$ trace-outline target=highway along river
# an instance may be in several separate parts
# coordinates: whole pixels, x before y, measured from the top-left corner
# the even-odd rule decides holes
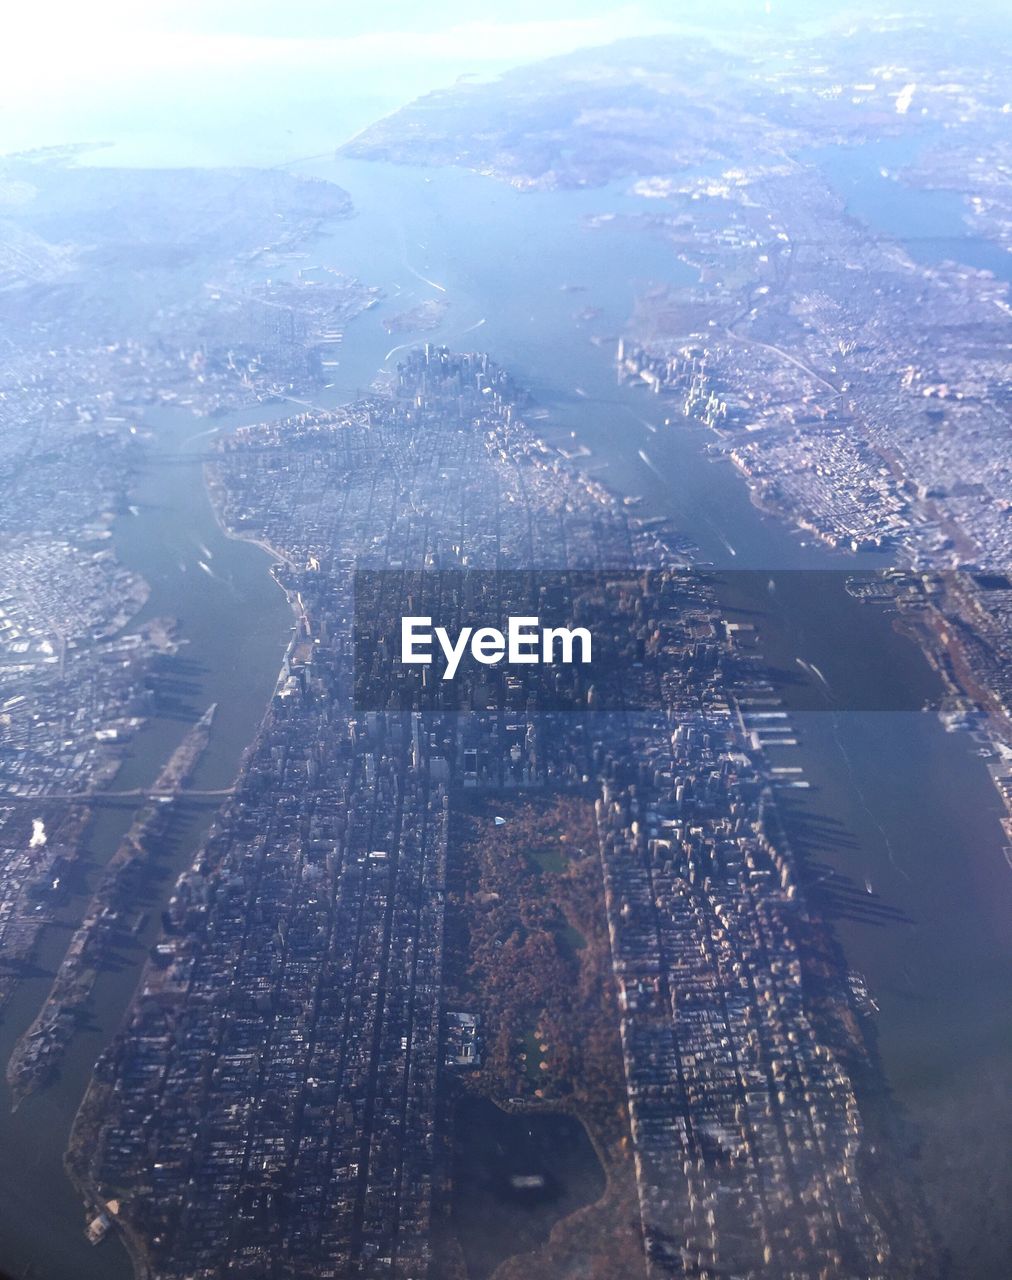
[[[641,514],[668,517],[717,567],[762,571],[725,579],[725,603],[758,625],[766,651],[782,667],[802,659],[822,671],[829,686],[822,708],[794,716],[799,746],[782,760],[813,784],[784,801],[791,838],[806,849],[851,965],[862,972],[881,1009],[876,1026],[886,1077],[923,1150],[921,1169],[947,1245],[958,1251],[973,1233],[990,1154],[978,1160],[979,1144],[998,1131],[1010,1105],[998,1086],[999,1047],[1006,1020],[1000,979],[1007,959],[1003,931],[1009,885],[996,797],[972,738],[946,734],[933,714],[882,710],[884,685],[900,687],[900,705],[918,706],[938,689],[917,649],[894,633],[889,615],[856,603],[843,589],[844,572],[814,610],[794,569],[845,570],[858,562],[806,544],[752,507],[741,479],[705,451],[709,438],[659,399],[616,384],[612,342],[628,321],[637,292],[653,283],[689,283],[693,273],[651,234],[585,224],[585,215],[643,211],[622,189],[526,194],[466,172],[327,161],[301,166],[348,188],[360,213],[331,227],[310,246],[308,262],[343,270],[387,291],[383,303],[354,321],[320,404],[335,404],[368,387],[379,368],[395,364],[399,344],[428,340],[488,351],[533,391],[544,436],[562,448],[585,450],[585,464],[621,494],[642,496]],[[147,417],[155,438],[150,464],[136,479],[137,516],[123,515],[116,529],[117,553],[153,584],[150,613],[177,616],[186,646],[163,673],[161,713],[138,738],[115,788],[151,781],[185,727],[213,700],[219,704],[212,742],[191,785],[208,789],[229,785],[268,701],[292,620],[263,551],[223,538],[200,485],[201,424],[180,411]],[[119,969],[99,976],[92,1025],[76,1036],[61,1078],[11,1115],[0,1099],[0,1149],[23,1154],[0,1169],[0,1267],[41,1280],[122,1280],[127,1260],[115,1241],[93,1250],[84,1242],[82,1209],[61,1170],[62,1149],[96,1055],[118,1025],[157,927],[157,909],[211,817],[213,802],[181,809],[178,831],[151,878],[150,921]],[[0,1030],[5,1061],[14,1037],[33,1018],[69,936],[66,927],[47,931],[37,976],[24,983]],[[64,915],[77,919],[98,865],[113,852],[131,814],[103,808],[89,836],[90,859]],[[436,298],[449,303],[438,331],[390,333],[382,323]],[[245,421],[285,412],[276,406],[243,416]],[[986,1256],[974,1274],[990,1275]]]

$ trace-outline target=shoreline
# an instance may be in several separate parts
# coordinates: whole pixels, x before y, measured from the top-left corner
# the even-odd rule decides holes
[[[106,1206],[107,1202],[88,1164],[85,1152],[97,1150],[102,1116],[111,1087],[98,1077],[99,1058],[75,1113],[63,1155],[64,1169],[84,1206]],[[134,1271],[134,1280],[151,1280],[152,1273],[149,1253],[143,1239],[125,1216],[121,1213],[108,1215],[112,1226],[123,1243]],[[205,470],[210,464],[205,460],[201,466],[207,500],[215,521],[224,536],[235,541],[255,545],[276,561],[295,569],[294,562],[261,539],[247,537],[228,528],[223,519],[216,497],[216,486],[210,482]],[[271,692],[252,738],[244,745],[233,779],[233,788],[237,785],[272,713],[273,700],[281,670],[279,666]],[[298,613],[291,596],[268,566],[267,573],[283,593],[296,623],[284,649],[285,658],[290,656],[297,640]],[[146,957],[141,964],[132,994],[124,1010],[121,1026],[128,1018],[151,963],[150,957]],[[212,816],[211,824],[187,862],[173,878],[173,885],[201,857],[215,820]],[[104,1048],[103,1053],[112,1045],[111,1040]]]

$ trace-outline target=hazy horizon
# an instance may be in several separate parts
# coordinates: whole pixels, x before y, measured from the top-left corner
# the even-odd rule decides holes
[[[356,11],[307,0],[284,6],[223,0],[210,4],[157,2],[140,10],[123,0],[101,0],[85,9],[63,0],[8,15],[0,81],[0,154],[68,143],[114,142],[104,160],[129,165],[282,164],[316,148],[327,150],[413,98],[465,76],[492,76],[522,64],[631,36],[660,35],[690,28],[734,39],[744,23],[802,25],[869,15],[868,6],[728,0],[714,4],[609,3],[489,4],[477,8],[457,1],[441,6],[435,28],[431,12],[400,1]],[[927,6],[913,4],[906,11],[923,12]]]

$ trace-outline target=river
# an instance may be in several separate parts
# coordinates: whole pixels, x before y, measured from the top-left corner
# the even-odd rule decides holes
[[[864,973],[879,1004],[878,1041],[888,1081],[924,1151],[923,1174],[948,1247],[961,1249],[975,1225],[974,1203],[959,1181],[973,1175],[978,1128],[1009,1102],[998,1090],[1001,1034],[1008,1024],[1002,994],[1009,884],[996,797],[971,737],[945,734],[934,715],[881,710],[883,671],[903,683],[908,706],[938,691],[920,653],[892,630],[890,616],[846,597],[840,573],[831,606],[814,612],[790,571],[882,565],[879,556],[844,557],[801,539],[753,507],[736,472],[707,453],[708,434],[682,420],[665,427],[669,407],[643,389],[618,386],[608,341],[624,329],[638,291],[652,283],[688,284],[694,273],[650,232],[585,225],[584,215],[643,210],[620,186],[588,191],[523,194],[472,173],[316,160],[298,170],[334,179],[350,191],[359,214],[332,226],[311,245],[304,265],[332,266],[385,289],[386,300],[351,324],[332,383],[318,402],[332,405],[363,389],[401,341],[431,340],[488,351],[531,390],[548,440],[590,450],[586,465],[620,493],[642,495],[642,514],[669,516],[719,568],[762,570],[762,575],[728,575],[726,602],[759,623],[766,650],[785,666],[800,657],[826,673],[825,709],[796,713],[800,746],[792,756],[814,787],[785,803],[791,836],[819,866],[848,961]],[[220,704],[211,744],[193,786],[227,786],[266,705],[292,619],[261,550],[223,538],[199,483],[200,425],[183,413],[159,412],[145,420],[156,435],[150,464],[137,479],[138,516],[123,515],[114,530],[118,555],[153,583],[148,612],[177,616],[187,645],[162,673],[163,711],[139,736],[121,776],[124,785],[151,779],[185,726],[212,700]],[[209,808],[182,814],[178,838],[151,882],[152,923],[119,970],[99,977],[93,1026],[76,1037],[61,1080],[10,1117],[0,1099],[0,1145],[26,1155],[0,1172],[0,1263],[35,1280],[120,1280],[129,1273],[118,1243],[92,1250],[84,1243],[82,1210],[61,1171],[62,1147],[95,1056],[121,1020],[164,896],[210,817]],[[90,859],[65,918],[79,915],[96,867],[113,852],[129,813],[102,809],[89,838]],[[390,336],[381,321],[434,297],[450,303],[438,332]],[[50,981],[47,973],[24,983],[1,1028],[3,1050],[33,1015]],[[874,203],[874,164],[855,155],[851,197]],[[67,940],[66,927],[47,933],[38,965],[51,973]]]
[[[201,479],[206,440],[194,439],[202,425],[184,410],[151,412],[145,422],[154,432],[147,460],[136,477],[131,497],[137,514],[123,513],[112,527],[117,557],[148,580],[152,593],[140,617],[177,617],[182,646],[177,656],[157,660],[154,683],[156,712],[132,741],[112,789],[149,785],[186,730],[213,701],[218,704],[209,744],[188,785],[200,790],[226,787],[234,780],[243,750],[254,734],[276,680],[292,622],[291,610],[267,571],[271,561],[258,547],[226,538],[217,523]],[[6,1083],[0,1093],[0,1269],[36,1280],[127,1280],[132,1270],[117,1239],[93,1249],[84,1239],[84,1208],[63,1172],[62,1153],[95,1059],[119,1026],[148,949],[157,936],[160,910],[180,869],[187,863],[217,807],[212,799],[178,804],[170,829],[146,866],[144,899],[137,907],[148,911],[147,925],[96,979],[88,1025],[74,1035],[57,1084],[31,1095],[13,1115]],[[87,832],[85,855],[70,875],[71,891],[59,910],[60,923],[44,932],[33,975],[21,983],[0,1024],[0,1058],[5,1064],[17,1037],[31,1021],[47,993],[73,927],[80,919],[100,869],[130,825],[133,810],[122,802],[100,806]]]
[[[1007,997],[1012,880],[1004,855],[1000,803],[972,736],[946,733],[936,716],[916,709],[940,693],[937,679],[914,644],[894,631],[892,615],[847,596],[844,570],[888,564],[882,554],[842,555],[806,540],[753,508],[741,477],[705,449],[711,437],[672,414],[672,407],[640,388],[617,385],[612,344],[589,341],[622,333],[638,292],[650,285],[691,283],[695,273],[650,231],[586,224],[588,215],[642,213],[644,202],[626,194],[626,182],[595,190],[523,194],[472,173],[341,161],[310,166],[350,189],[360,215],[315,247],[320,263],[350,270],[387,289],[388,300],[356,325],[331,395],[343,396],[402,340],[385,335],[381,320],[439,292],[451,305],[434,340],[486,350],[516,374],[548,416],[538,427],[553,443],[590,449],[586,465],[620,493],[642,495],[642,514],[668,516],[724,574],[724,605],[758,625],[765,653],[780,670],[796,670],[799,657],[827,677],[822,708],[794,714],[799,746],[781,749],[776,763],[802,768],[811,789],[781,793],[789,837],[810,861],[813,889],[830,915],[850,965],[864,974],[878,1004],[877,1043],[893,1103],[903,1116],[943,1247],[982,1280],[1004,1274],[1004,1227],[990,1182],[1010,1115],[1007,1051],[1011,1029]],[[921,145],[907,140],[822,152],[812,157],[857,217],[876,233],[901,238],[919,262],[953,259],[1008,275],[1007,257],[969,233],[957,195],[907,187],[892,177]]]

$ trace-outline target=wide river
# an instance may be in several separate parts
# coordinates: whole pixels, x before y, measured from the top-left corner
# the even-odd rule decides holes
[[[881,566],[879,557],[845,558],[811,545],[755,510],[738,475],[707,452],[710,437],[657,398],[616,383],[612,339],[624,330],[638,292],[649,285],[690,283],[694,276],[653,233],[585,223],[586,215],[644,210],[621,186],[594,191],[524,194],[471,173],[313,160],[298,170],[333,179],[350,190],[358,215],[328,228],[296,266],[330,266],[384,288],[385,301],[352,323],[321,404],[336,404],[367,385],[403,342],[427,339],[489,352],[531,389],[549,441],[590,450],[585,464],[622,495],[641,495],[643,515],[667,515],[717,567],[762,571],[727,577],[726,603],[759,625],[770,660],[789,670],[801,659],[820,668],[839,704],[868,710],[810,710],[794,716],[800,746],[782,757],[813,784],[784,798],[791,838],[808,853],[850,964],[863,973],[878,1004],[878,1043],[888,1084],[909,1125],[943,1241],[957,1256],[975,1257],[974,1276],[998,1276],[994,1221],[987,1218],[987,1165],[1002,1155],[994,1137],[1010,1113],[1003,1064],[1010,1022],[1004,994],[1009,955],[1005,937],[1011,894],[996,797],[973,738],[945,733],[935,715],[881,707],[917,706],[939,690],[918,650],[893,632],[890,616],[851,600],[834,574],[815,609],[796,570]],[[213,700],[220,704],[211,743],[192,785],[206,789],[229,784],[268,701],[292,620],[260,549],[223,537],[200,482],[204,424],[181,412],[158,412],[143,421],[154,433],[149,463],[136,479],[136,515],[123,515],[115,529],[116,552],[153,584],[149,613],[177,616],[185,648],[159,672],[160,712],[138,737],[116,787],[150,781],[186,726]],[[0,1268],[36,1280],[125,1280],[130,1270],[118,1242],[92,1249],[84,1242],[82,1208],[61,1171],[62,1150],[95,1057],[119,1025],[174,876],[189,858],[214,809],[208,802],[186,808],[149,878],[150,923],[117,967],[99,975],[90,1025],[76,1036],[59,1083],[28,1100],[13,1117],[0,1097],[0,1150],[18,1155],[0,1164]],[[825,166],[859,215],[898,235],[909,218],[895,204],[906,199],[918,210],[916,256],[961,256],[951,246],[964,233],[952,202],[898,190],[879,176],[881,157],[869,150],[834,153]],[[86,863],[62,912],[64,923],[46,932],[36,975],[24,982],[0,1029],[0,1062],[37,1009],[100,864],[113,853],[131,814],[110,805],[92,826]],[[448,302],[439,331],[390,336],[381,323],[428,298]],[[278,405],[242,420],[285,412]]]

